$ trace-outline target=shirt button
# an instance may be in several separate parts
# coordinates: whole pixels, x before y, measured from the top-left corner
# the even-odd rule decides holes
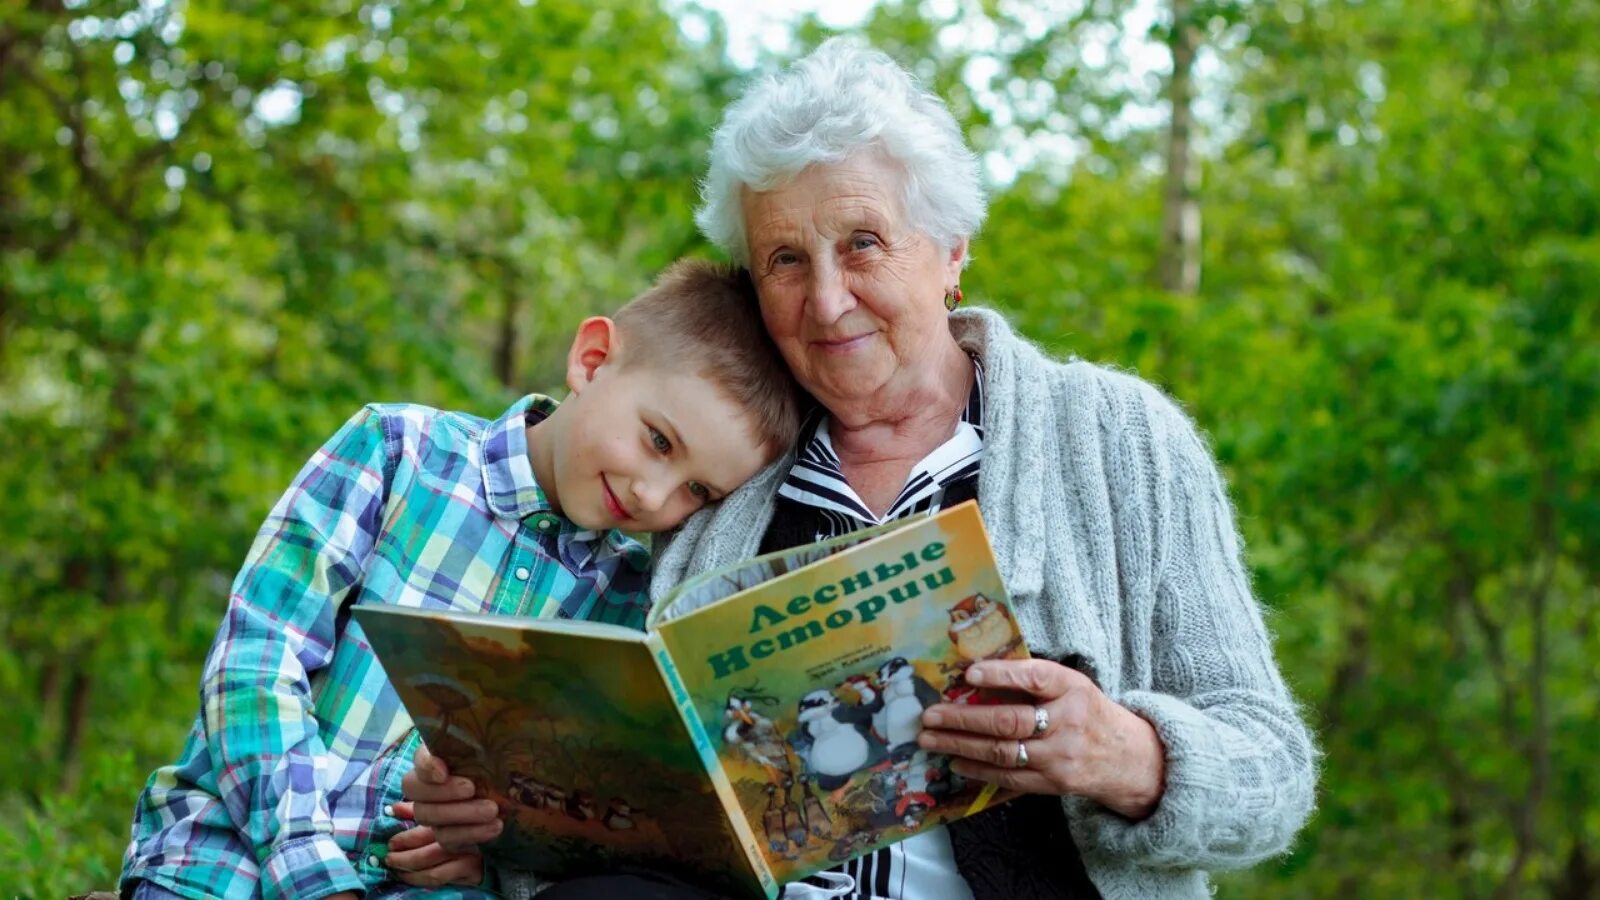
[[[548,532],[554,524],[552,520],[547,518],[545,519],[540,519],[536,524],[537,529],[543,532]]]
[[[370,867],[380,867],[382,860],[376,855],[374,854],[367,857],[367,862]]]
[[[383,812],[386,817],[394,817],[394,807],[392,804],[384,805]]]
[[[530,570],[526,567],[518,567],[515,571],[515,576],[518,580],[525,581],[529,579],[531,575]]]

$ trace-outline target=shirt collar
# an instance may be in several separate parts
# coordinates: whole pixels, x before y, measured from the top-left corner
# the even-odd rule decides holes
[[[795,462],[779,490],[779,495],[815,507],[843,514],[865,524],[876,524],[901,517],[914,510],[927,509],[931,498],[941,497],[948,484],[975,476],[983,451],[983,366],[978,356],[969,354],[976,376],[954,434],[913,466],[904,487],[881,518],[871,512],[844,476],[831,441],[830,418],[825,408],[818,407],[804,424]]]
[[[526,426],[541,420],[555,411],[560,402],[544,395],[530,394],[515,403],[485,430],[482,447],[482,464],[487,504],[496,516],[520,521],[532,518],[534,527],[542,533],[554,536],[562,561],[575,571],[586,570],[602,556],[614,554],[626,555],[634,567],[641,570],[648,564],[649,551],[621,531],[585,529],[555,511],[532,469],[526,435]]]
[[[482,454],[483,476],[488,506],[499,517],[521,520],[536,514],[553,514],[553,509],[545,492],[537,482],[531,464],[526,434],[530,412],[536,420],[549,415],[559,406],[558,402],[544,395],[531,394],[519,400],[489,425],[483,435]]]

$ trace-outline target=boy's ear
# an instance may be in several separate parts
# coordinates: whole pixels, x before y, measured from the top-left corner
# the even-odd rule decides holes
[[[606,363],[616,359],[620,348],[618,331],[614,322],[610,318],[597,316],[586,319],[580,324],[568,355],[567,376],[567,385],[574,394],[580,393],[594,378],[597,370]]]

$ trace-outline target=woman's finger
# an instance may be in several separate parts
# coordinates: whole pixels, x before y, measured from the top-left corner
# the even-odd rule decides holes
[[[918,745],[925,750],[970,760],[997,767],[1015,767],[1019,740],[971,733],[929,729],[925,729],[917,735]],[[1043,742],[1032,741],[1028,744],[1030,756],[1039,753],[1043,747]]]
[[[960,731],[1018,740],[1039,738],[1055,732],[1062,717],[1047,704],[1039,706],[1008,705],[973,705],[944,703],[931,706],[923,711],[922,720],[924,727],[954,731]],[[1043,720],[1046,726],[1043,732],[1038,730],[1041,718],[1036,710],[1044,710]]]
[[[1033,697],[1048,700],[1060,697],[1085,684],[1093,684],[1087,677],[1073,669],[1050,660],[1040,659],[1020,660],[988,660],[972,664],[963,675],[970,685],[990,690],[996,689],[1021,691]]]
[[[1001,767],[966,759],[954,759],[951,764],[952,771],[966,778],[995,784],[1002,788],[1028,793],[1058,795],[1063,793],[1061,787],[1057,785],[1044,773],[1032,768]]]

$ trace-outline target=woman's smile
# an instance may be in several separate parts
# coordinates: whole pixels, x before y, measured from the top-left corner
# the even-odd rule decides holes
[[[837,338],[822,338],[814,340],[811,344],[824,352],[832,354],[848,354],[864,347],[872,336],[876,335],[876,331],[870,331],[863,334],[853,336]]]

